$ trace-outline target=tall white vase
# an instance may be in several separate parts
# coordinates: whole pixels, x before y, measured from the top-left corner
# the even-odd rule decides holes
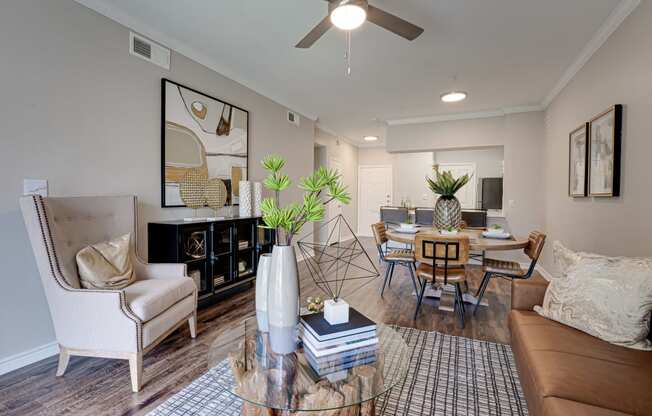
[[[256,279],[255,303],[258,328],[260,332],[269,332],[268,321],[268,285],[271,268],[272,256],[271,254],[262,254],[259,259],[258,268]]]
[[[262,183],[258,182],[253,182],[253,214],[256,218],[262,216],[262,198],[263,200],[262,193],[263,195],[262,187]]]
[[[250,181],[239,181],[239,217],[250,217],[252,214],[252,187]]]
[[[268,281],[268,319],[271,349],[278,354],[288,354],[296,350],[297,338],[297,329],[299,321],[299,286],[297,260],[294,246],[274,246],[272,254],[270,273]]]

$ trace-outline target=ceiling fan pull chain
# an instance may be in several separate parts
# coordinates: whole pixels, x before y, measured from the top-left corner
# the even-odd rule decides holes
[[[346,76],[350,76],[351,74],[351,31],[349,30],[350,31],[346,31],[346,35],[347,49],[345,54],[345,58],[347,66]]]

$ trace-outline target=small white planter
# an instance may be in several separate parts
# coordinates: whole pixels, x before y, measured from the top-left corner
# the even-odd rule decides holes
[[[336,325],[346,323],[349,321],[349,304],[341,299],[336,300],[330,299],[324,302],[324,319],[331,325]]]
[[[257,322],[259,331],[264,332],[269,332],[268,319],[268,304],[267,300],[268,296],[268,285],[271,267],[272,254],[262,254],[259,260],[256,281],[255,301]]]

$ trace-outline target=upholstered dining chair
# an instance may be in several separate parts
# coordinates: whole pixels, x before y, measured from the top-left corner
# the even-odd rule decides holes
[[[415,223],[419,225],[432,226],[434,221],[434,208],[426,208],[416,207],[415,210]]]
[[[534,231],[529,234],[527,246],[524,249],[524,253],[531,259],[530,264],[527,270],[523,270],[518,262],[508,261],[485,258],[483,261],[483,269],[484,275],[477,293],[477,302],[474,308],[473,314],[475,315],[490,281],[494,277],[501,277],[509,280],[518,279],[527,279],[531,277],[533,273],[544,246],[546,238],[544,233],[538,231]]]
[[[136,255],[137,201],[135,196],[43,198],[39,196],[27,196],[20,199],[21,208],[49,307],[60,351],[57,376],[64,375],[71,355],[129,360],[132,390],[138,392],[142,384],[142,355],[149,351],[181,325],[188,322],[192,339],[196,336],[197,288],[192,279],[186,276],[186,267],[182,264],[147,264]],[[131,232],[131,254],[136,280],[122,290],[83,289],[80,284],[75,257],[78,251],[86,246],[121,236]]]
[[[387,224],[392,224],[396,225],[408,222],[409,216],[409,212],[407,208],[403,207],[399,207],[382,206],[380,209],[380,221],[381,221]]]
[[[422,303],[425,290],[428,284],[439,283],[444,285],[452,284],[455,288],[455,296],[454,309],[458,314],[463,329],[465,324],[465,309],[462,288],[462,284],[466,284],[466,265],[469,259],[470,240],[468,236],[464,235],[443,236],[438,234],[418,233],[415,239],[415,258],[419,265],[417,269],[417,276],[421,286],[414,315],[415,321]]]
[[[383,296],[386,286],[390,285],[396,265],[407,267],[415,290],[418,293],[414,272],[415,266],[415,259],[413,250],[409,249],[387,249],[386,244],[388,241],[386,234],[386,229],[385,224],[381,222],[371,226],[379,255],[380,260],[387,265],[383,285],[381,292],[381,297]]]

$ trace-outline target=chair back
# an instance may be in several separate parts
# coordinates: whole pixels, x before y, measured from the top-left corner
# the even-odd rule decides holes
[[[457,267],[465,265],[469,259],[469,250],[470,244],[468,235],[462,235],[446,236],[438,234],[422,233],[417,233],[415,240],[415,257],[418,262],[438,267]]]
[[[407,208],[401,207],[389,207],[385,206],[380,208],[380,220],[385,223],[394,224],[404,223],[408,222],[409,214]]]
[[[463,210],[461,215],[463,220],[467,225],[467,227],[474,228],[481,228],[483,229],[487,227],[487,210]]]
[[[79,289],[80,285],[76,261],[76,253],[86,246],[131,233],[131,252],[135,257],[136,231],[136,196],[68,197],[53,197],[25,196],[20,199],[21,208],[28,232],[37,261],[42,279],[54,277],[70,288]],[[44,259],[51,264],[45,264]]]
[[[386,228],[384,223],[380,222],[379,223],[373,224],[371,226],[374,238],[377,246],[379,247],[381,246],[388,241],[388,239],[386,235]]]
[[[421,225],[426,225],[431,226],[434,221],[434,208],[415,208],[415,223]]]
[[[534,231],[529,234],[528,241],[528,245],[524,248],[524,252],[531,260],[530,266],[526,275],[527,277],[531,276],[533,272],[537,262],[540,256],[544,246],[546,238],[546,234],[538,231]]]

